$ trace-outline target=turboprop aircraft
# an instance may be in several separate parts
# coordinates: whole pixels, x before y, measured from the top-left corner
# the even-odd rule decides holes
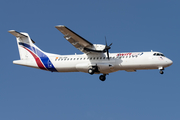
[[[104,45],[100,44],[93,44],[77,34],[65,26],[63,25],[54,26],[63,34],[64,34],[64,38],[68,41],[75,47],[85,54],[65,55],[61,55],[49,53],[43,51],[36,46],[34,41],[29,37],[28,33],[20,32],[13,30],[7,31],[16,37],[20,56],[20,60],[13,61],[14,65],[15,64],[31,67],[49,71],[54,72],[82,72],[92,74],[90,75],[97,74],[103,74],[98,78],[102,81],[104,81],[109,73],[115,72],[120,70],[124,70],[128,72],[135,72],[136,70],[155,69],[159,69],[161,74],[163,74],[163,69],[173,64],[173,62],[162,54],[163,53],[153,51],[147,52],[141,52],[113,53],[109,53],[109,49],[112,44],[108,45]]]

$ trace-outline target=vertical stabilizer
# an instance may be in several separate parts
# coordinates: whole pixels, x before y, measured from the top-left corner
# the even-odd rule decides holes
[[[16,37],[17,41],[17,43],[19,51],[20,59],[22,60],[26,60],[32,58],[32,57],[28,51],[23,48],[24,45],[29,46],[34,46],[34,41],[30,39],[29,35],[26,33],[21,33],[23,32],[20,33],[14,30],[9,30],[11,31],[7,31]]]
[[[49,58],[47,54],[47,53],[44,52],[40,49],[34,44],[35,42],[29,37],[28,33],[18,32],[14,30],[9,30],[11,31],[7,31],[16,37],[17,41],[18,48],[19,50],[20,60],[13,61],[14,64],[22,65],[31,67],[38,68],[45,70],[53,71],[57,71]]]

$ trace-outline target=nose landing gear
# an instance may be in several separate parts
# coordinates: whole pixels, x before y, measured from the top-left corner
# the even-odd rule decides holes
[[[159,67],[159,71],[160,69],[159,73],[161,74],[165,73],[163,72],[164,68],[165,67]]]
[[[159,73],[162,74],[164,73],[163,70],[160,70]]]

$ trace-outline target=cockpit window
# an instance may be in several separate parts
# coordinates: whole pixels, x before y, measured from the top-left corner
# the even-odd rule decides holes
[[[155,53],[152,55],[157,56],[163,56],[166,57],[161,53]]]

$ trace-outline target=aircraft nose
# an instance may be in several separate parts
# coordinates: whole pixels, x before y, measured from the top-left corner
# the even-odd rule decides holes
[[[168,65],[169,66],[173,64],[173,61],[169,59],[166,61]]]

